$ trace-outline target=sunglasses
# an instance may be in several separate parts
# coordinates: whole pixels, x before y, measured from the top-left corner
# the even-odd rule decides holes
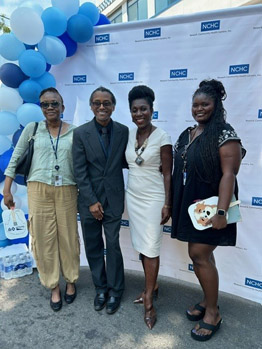
[[[58,108],[60,104],[59,102],[55,101],[53,102],[42,102],[40,103],[40,107],[43,109],[48,109],[50,105],[52,108]]]
[[[99,101],[96,101],[92,102],[92,105],[95,107],[101,107],[99,106],[103,105],[103,107],[108,108],[106,107],[110,107],[114,104],[112,102],[108,101],[101,102]]]

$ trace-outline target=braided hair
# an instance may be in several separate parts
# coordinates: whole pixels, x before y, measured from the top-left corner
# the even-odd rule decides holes
[[[214,109],[212,114],[208,122],[206,124],[202,136],[199,141],[199,146],[201,162],[205,165],[200,167],[202,173],[204,169],[204,179],[200,174],[200,169],[196,168],[199,176],[206,182],[212,184],[217,185],[220,179],[221,172],[220,165],[219,151],[218,144],[218,139],[225,124],[226,112],[223,105],[223,101],[227,97],[226,92],[223,84],[219,81],[213,79],[211,80],[204,80],[199,84],[199,88],[193,93],[193,101],[195,97],[200,94],[204,94],[213,100],[214,104]]]

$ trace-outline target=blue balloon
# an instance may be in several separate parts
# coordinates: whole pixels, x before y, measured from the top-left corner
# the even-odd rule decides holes
[[[43,55],[39,52],[30,49],[25,51],[24,51],[19,58],[19,65],[22,70],[26,75],[34,78],[39,77],[46,71],[46,61]]]
[[[0,222],[1,222],[0,225],[0,241],[6,240],[7,238],[5,234],[4,226],[2,222],[2,220]],[[1,220],[2,218],[2,213],[3,211],[0,207],[1,213],[0,211],[1,216]]]
[[[41,90],[51,87],[55,87],[56,86],[56,82],[55,78],[51,73],[47,72],[45,72],[42,76],[36,79],[32,79],[36,82],[41,86]]]
[[[51,68],[53,66],[48,63],[46,63],[46,69],[47,73]]]
[[[17,184],[21,185],[25,185],[24,177],[20,175],[17,175],[14,180]]]
[[[0,112],[0,126],[1,124],[0,133],[2,135],[10,135],[14,133],[19,127],[19,122],[15,114],[10,112],[5,111],[1,111],[3,112]]]
[[[64,44],[61,40],[54,36],[45,35],[43,38],[38,44],[38,49],[40,53],[42,53],[45,58],[47,63],[54,65],[60,64],[61,63],[65,60],[66,56],[66,48]]]
[[[11,147],[10,149],[3,153],[0,157],[0,169],[4,174],[4,172],[8,165],[12,155],[13,151],[13,150]]]
[[[5,246],[11,245],[11,241],[7,239],[3,240],[0,240],[0,248],[3,247],[7,247]]]
[[[68,33],[66,32],[61,36],[59,36],[59,38],[64,44],[66,48],[67,53],[66,56],[69,57],[73,56],[77,50],[77,43],[69,37]]]
[[[38,102],[40,93],[42,90],[42,88],[40,84],[33,80],[29,79],[21,83],[19,87],[19,93],[25,102],[34,103]]]
[[[19,128],[13,135],[12,140],[13,146],[15,147],[21,134],[23,130],[23,128]]]
[[[26,50],[25,45],[19,40],[16,37],[13,33],[6,33],[0,36],[0,55],[1,55],[7,60],[14,61],[18,60],[19,57],[22,52]]]
[[[0,171],[0,184],[5,178],[5,176],[1,170]],[[1,206],[0,208],[0,223],[1,221]]]
[[[0,135],[0,155],[2,154],[11,147],[12,144],[10,140],[7,136]]]
[[[98,22],[100,15],[98,8],[92,3],[91,2],[88,2],[84,3],[80,6],[79,11],[78,13],[84,15],[88,17],[93,25],[94,25]]]
[[[0,78],[3,83],[7,86],[13,88],[18,88],[21,83],[28,78],[22,71],[20,67],[15,64],[11,63],[6,63],[1,66],[0,71]]]
[[[58,8],[56,7],[49,7],[44,10],[41,16],[42,20],[44,24],[45,32],[50,35],[57,36],[61,35],[66,31],[67,25],[67,18],[65,14]]]
[[[109,24],[111,24],[110,20],[104,15],[100,13],[100,16],[98,22],[97,21],[96,26],[104,25]]]
[[[87,16],[80,14],[76,14],[69,18],[68,22],[67,31],[70,38],[77,42],[82,43],[86,42],[91,39],[91,38],[93,34],[93,26],[90,20]]]
[[[26,103],[24,104],[18,108],[17,113],[17,118],[21,125],[25,126],[29,123],[32,122],[38,122],[44,119],[44,116],[41,109],[38,105],[30,103]]]

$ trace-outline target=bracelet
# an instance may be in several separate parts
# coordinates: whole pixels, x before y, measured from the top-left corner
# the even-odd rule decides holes
[[[171,208],[173,207],[169,205],[165,205],[162,207],[167,208]]]

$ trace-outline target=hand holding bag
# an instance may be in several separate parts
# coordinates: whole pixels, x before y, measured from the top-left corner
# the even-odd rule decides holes
[[[38,122],[36,122],[32,136],[28,139],[29,145],[28,143],[28,147],[18,161],[16,168],[16,174],[24,176],[24,177],[25,184],[30,170],[34,149],[34,142],[35,136],[38,126]]]

